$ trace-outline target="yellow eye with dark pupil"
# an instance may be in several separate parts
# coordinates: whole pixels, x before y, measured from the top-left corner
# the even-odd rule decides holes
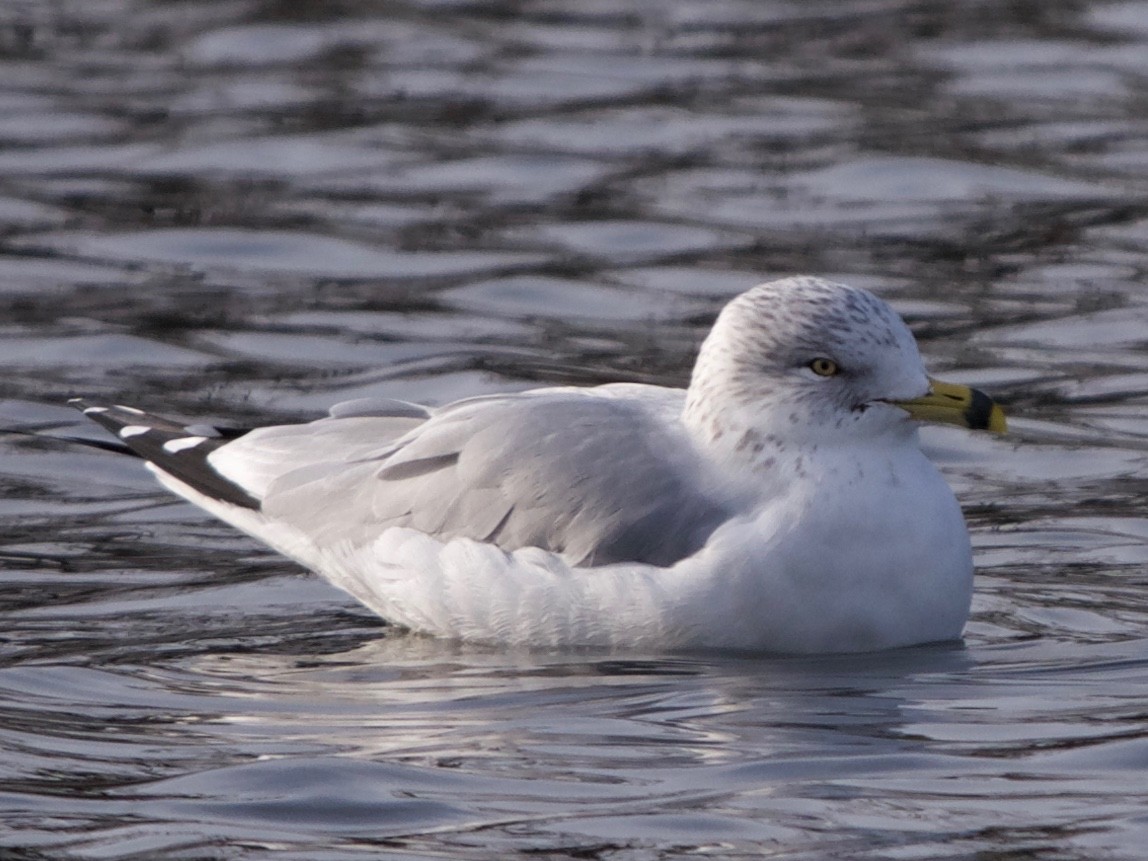
[[[840,369],[836,362],[827,358],[822,357],[813,359],[810,363],[808,367],[817,375],[825,377],[833,376],[839,373]]]

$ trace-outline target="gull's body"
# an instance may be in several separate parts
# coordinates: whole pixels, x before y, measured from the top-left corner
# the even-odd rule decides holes
[[[913,414],[1000,428],[993,405],[948,402],[931,390],[912,335],[886,304],[867,292],[806,277],[763,285],[730,302],[703,346],[688,390],[639,385],[545,389],[465,400],[436,410],[383,399],[342,405],[317,422],[257,429],[232,440],[182,428],[123,407],[88,407],[86,411],[144,456],[165,486],[329,579],[391,622],[437,636],[532,646],[578,645],[661,649],[710,647],[785,652],[860,651],[959,638],[968,613],[973,578],[969,536],[953,493],[919,448]]]

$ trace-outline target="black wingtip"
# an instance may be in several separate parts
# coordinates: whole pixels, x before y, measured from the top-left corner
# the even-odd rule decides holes
[[[46,421],[26,422],[11,426],[0,426],[0,434],[39,440],[76,445],[103,450],[134,457],[139,455],[118,439],[111,440],[101,437],[87,436],[87,426],[70,419],[56,419]],[[76,402],[82,401],[77,397]]]
[[[68,403],[80,410],[89,418],[115,435],[119,441],[135,454],[169,475],[210,498],[253,510],[260,509],[260,502],[240,486],[216,471],[208,459],[210,454],[236,437],[236,432],[221,432],[207,426],[188,428],[178,423],[129,406],[96,404],[81,398],[71,398]]]

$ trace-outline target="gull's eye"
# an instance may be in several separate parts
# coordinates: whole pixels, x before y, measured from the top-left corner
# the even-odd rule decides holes
[[[823,377],[829,377],[834,376],[840,373],[840,368],[838,364],[831,359],[823,357],[819,357],[812,360],[807,366],[816,374]]]

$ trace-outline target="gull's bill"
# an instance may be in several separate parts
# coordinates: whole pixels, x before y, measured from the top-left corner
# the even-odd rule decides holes
[[[952,424],[975,430],[986,430],[1000,434],[1007,433],[1007,420],[1001,407],[982,391],[966,386],[929,378],[930,390],[925,396],[916,399],[893,401],[895,405],[905,410],[916,420],[929,422]]]

